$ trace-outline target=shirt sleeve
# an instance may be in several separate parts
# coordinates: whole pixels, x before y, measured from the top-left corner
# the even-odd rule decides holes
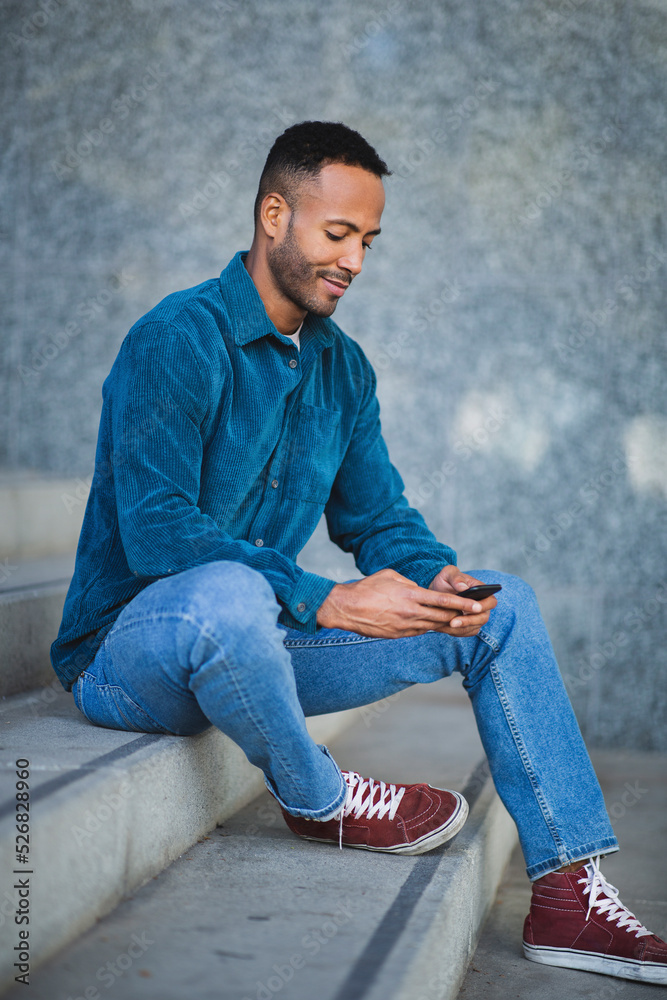
[[[137,335],[126,339],[105,389],[105,402],[109,405],[113,446],[110,464],[113,476],[119,531],[130,571],[139,578],[162,578],[214,560],[238,561],[260,572],[267,579],[283,608],[280,619],[283,623],[306,632],[316,632],[316,612],[336,582],[303,570],[287,557],[269,546],[259,547],[225,533],[213,519],[198,508],[203,451],[202,425],[211,409],[209,384],[184,333],[168,324],[154,324],[140,329]]]
[[[381,431],[379,403],[376,394],[376,376],[370,364],[364,357],[366,372],[364,395],[352,438],[336,478],[325,512],[330,538],[344,551],[353,553],[357,567],[367,576],[384,568],[392,568],[425,588],[445,565],[456,564],[456,553],[449,547],[439,542],[427,526],[420,512],[411,507],[403,494],[404,484],[398,472],[391,462]]]

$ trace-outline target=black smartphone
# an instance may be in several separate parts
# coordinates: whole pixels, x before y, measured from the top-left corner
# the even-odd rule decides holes
[[[480,601],[496,593],[502,589],[501,585],[496,584],[494,585],[477,585],[463,591],[457,592],[459,596],[468,598]]]

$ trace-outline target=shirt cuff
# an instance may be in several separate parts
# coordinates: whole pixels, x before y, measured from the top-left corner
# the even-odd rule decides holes
[[[457,565],[457,557],[455,552],[448,548],[442,559],[422,559],[415,561],[414,566],[407,571],[403,570],[404,575],[420,586],[427,589],[432,581],[444,566],[449,565]]]
[[[280,623],[288,627],[302,631],[309,634],[314,634],[317,630],[317,611],[335,585],[335,581],[304,571],[300,577],[288,601],[283,602],[283,609],[278,619]]]

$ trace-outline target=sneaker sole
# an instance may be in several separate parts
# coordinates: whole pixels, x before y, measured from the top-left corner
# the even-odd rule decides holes
[[[643,962],[629,958],[612,958],[600,953],[532,945],[524,941],[523,946],[524,954],[527,959],[536,963],[599,973],[632,980],[656,984],[667,984],[667,965]]]
[[[418,855],[429,851],[452,839],[463,827],[468,817],[469,809],[467,801],[458,792],[451,792],[457,799],[457,807],[445,825],[408,844],[403,844],[387,847],[378,847],[361,844],[352,844],[343,842],[343,847],[347,847],[385,853],[404,855]],[[339,844],[337,839],[327,839],[298,834],[303,839],[323,843]]]

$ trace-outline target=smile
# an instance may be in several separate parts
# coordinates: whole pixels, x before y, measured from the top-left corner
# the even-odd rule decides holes
[[[322,279],[328,291],[333,295],[337,297],[341,297],[347,289],[348,285],[322,277]]]

